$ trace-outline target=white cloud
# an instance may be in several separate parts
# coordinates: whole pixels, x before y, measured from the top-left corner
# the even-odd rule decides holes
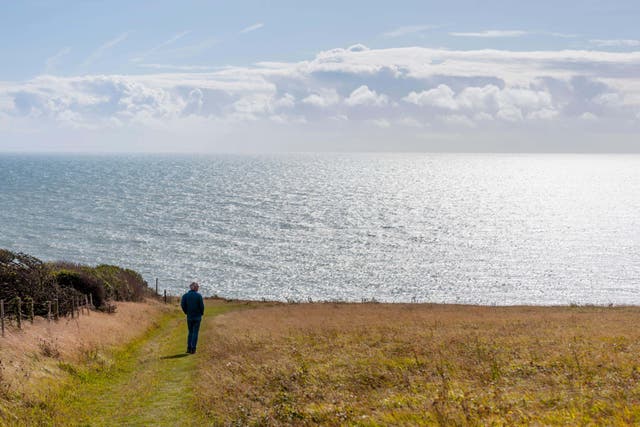
[[[313,93],[303,99],[302,102],[316,107],[323,108],[329,107],[337,104],[340,102],[341,98],[335,89],[322,89],[315,93]]]
[[[522,121],[524,117],[521,110],[515,106],[511,105],[506,105],[500,109],[497,113],[496,117],[502,120],[509,122],[515,122]]]
[[[295,99],[291,94],[287,93],[285,93],[282,97],[274,101],[274,106],[278,108],[286,109],[290,109],[294,107],[295,105]]]
[[[520,37],[529,34],[529,32],[520,30],[483,30],[485,31],[473,32],[450,32],[449,35],[457,37],[465,37],[488,38],[497,38],[516,37]]]
[[[498,100],[500,89],[496,86],[491,84],[480,87],[476,86],[465,87],[456,98],[456,107],[475,111],[484,112],[494,109],[498,107]]]
[[[476,86],[466,87],[457,94],[448,85],[440,84],[436,88],[420,92],[411,92],[402,100],[418,106],[453,111],[462,111],[467,113],[471,116],[482,114],[482,118],[486,120],[490,117],[496,117],[508,121],[518,121],[523,120],[526,114],[527,118],[536,119],[550,118],[556,116],[557,112],[554,108],[550,94],[545,91],[533,90],[525,88],[508,88],[501,89],[494,85]]]
[[[450,87],[444,84],[442,84],[435,88],[418,93],[413,91],[403,99],[406,101],[421,106],[431,106],[444,109],[455,110],[459,108],[458,104],[454,98],[454,92]]]
[[[476,122],[489,121],[493,120],[493,118],[490,114],[483,112],[479,112],[481,113],[478,113],[473,116],[473,120]]]
[[[404,36],[420,34],[433,29],[437,27],[430,25],[412,25],[410,26],[403,26],[387,32],[383,33],[383,37],[389,38],[393,38],[404,37]]]
[[[347,49],[348,52],[362,52],[367,51],[370,49],[366,46],[360,43],[349,46]]]
[[[236,118],[241,117],[251,119],[258,119],[262,116],[274,116],[278,110],[285,110],[290,109],[295,105],[295,101],[292,95],[286,94],[282,97],[278,98],[272,94],[266,93],[248,94],[236,101],[233,105],[233,109],[240,114],[235,116]],[[285,116],[277,116],[276,121],[280,120]]]
[[[360,44],[349,48],[331,49],[301,62],[266,62],[244,67],[206,68],[179,66],[168,72],[124,76],[117,75],[62,77],[42,76],[23,82],[0,82],[0,111],[4,127],[31,129],[35,132],[54,129],[90,129],[105,132],[153,129],[172,135],[183,135],[197,125],[201,135],[244,135],[278,125],[278,132],[296,131],[298,137],[313,133],[321,141],[323,131],[339,128],[342,135],[354,135],[374,126],[393,126],[394,131],[401,128],[403,138],[413,138],[428,128],[442,134],[473,127],[474,132],[508,132],[512,135],[536,128],[544,130],[580,128],[585,120],[597,118],[598,129],[614,132],[637,130],[637,115],[640,110],[640,52],[564,51],[519,52],[495,50],[458,51],[417,47],[385,49],[369,49]],[[251,126],[242,125],[251,120]]]
[[[103,56],[107,52],[114,47],[126,40],[129,36],[129,32],[125,32],[110,40],[106,42],[91,53],[82,64],[83,66],[87,66],[94,62]]]
[[[605,106],[616,107],[620,106],[624,103],[623,98],[621,94],[614,92],[606,92],[608,93],[603,93],[594,98],[594,102],[601,105]]]
[[[241,30],[239,33],[243,34],[255,31],[264,27],[264,24],[262,23],[256,23]]]
[[[640,47],[640,40],[632,39],[596,39],[588,41],[592,44],[599,47]]]
[[[388,102],[388,97],[383,94],[379,94],[374,91],[369,89],[366,85],[362,85],[353,91],[348,98],[345,99],[345,104],[351,106],[363,105],[380,107],[386,105]]]

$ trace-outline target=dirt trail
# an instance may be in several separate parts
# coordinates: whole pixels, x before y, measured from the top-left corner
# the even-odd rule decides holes
[[[198,363],[198,355],[186,355],[186,324],[181,311],[177,310],[164,319],[160,326],[127,353],[117,364],[115,371],[95,378],[82,384],[68,404],[73,408],[70,412],[78,417],[71,423],[75,425],[106,426],[122,425],[131,426],[147,426],[151,425],[178,426],[203,425],[203,420],[199,419],[193,408],[194,397],[192,384]],[[215,316],[234,308],[232,305],[207,307],[201,328],[201,335]]]

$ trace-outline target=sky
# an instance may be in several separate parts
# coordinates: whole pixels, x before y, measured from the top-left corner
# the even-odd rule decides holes
[[[0,151],[97,152],[415,151],[584,152],[640,152],[640,2],[581,0],[522,2],[500,0],[476,1],[233,1],[40,1],[0,2]]]

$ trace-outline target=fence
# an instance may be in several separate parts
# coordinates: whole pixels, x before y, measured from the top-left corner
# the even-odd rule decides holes
[[[9,325],[15,325],[18,329],[22,329],[22,325],[25,320],[33,323],[36,316],[46,318],[48,322],[55,321],[69,316],[73,319],[85,314],[89,316],[91,311],[96,309],[93,303],[93,295],[89,294],[84,295],[66,296],[62,298],[54,298],[53,300],[36,303],[33,298],[29,297],[24,298],[16,297],[8,300],[0,299],[0,322],[1,336],[5,337],[5,331]],[[162,295],[158,291],[158,279],[155,280],[155,296],[166,304],[172,304],[178,302],[181,297],[169,294],[165,288]],[[114,306],[107,303],[106,312],[113,312]]]
[[[93,304],[93,298],[91,294],[75,296],[61,300],[57,298],[52,301],[46,301],[42,303],[35,303],[33,299],[29,297],[24,298],[16,297],[8,301],[0,300],[0,324],[1,336],[4,337],[6,328],[11,324],[15,324],[18,329],[22,329],[23,322],[28,321],[33,324],[36,313],[45,313],[40,316],[46,318],[48,322],[56,321],[63,317],[79,318],[82,315],[90,315],[91,310],[95,308]]]

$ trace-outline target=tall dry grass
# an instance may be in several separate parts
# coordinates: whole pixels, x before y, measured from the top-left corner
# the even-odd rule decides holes
[[[5,338],[0,337],[0,409],[5,408],[13,401],[23,403],[64,377],[67,369],[74,364],[88,362],[103,364],[110,363],[108,355],[110,348],[124,344],[141,335],[151,327],[168,308],[159,302],[150,301],[143,303],[119,302],[115,314],[111,314],[95,311],[74,319],[69,317],[50,322],[43,318],[36,317],[33,325],[23,320],[23,329],[19,330],[14,326],[8,328]]]
[[[202,338],[204,359],[200,364],[200,404],[212,423],[231,425],[488,425],[548,424],[567,425],[590,424],[598,425],[640,424],[640,308],[557,307],[512,307],[508,308],[428,305],[340,304],[298,304],[241,311],[218,317]]]

